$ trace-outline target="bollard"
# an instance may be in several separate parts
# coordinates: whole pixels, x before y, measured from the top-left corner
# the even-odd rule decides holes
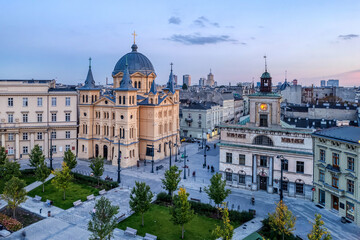
[[[51,217],[51,211],[48,211],[48,217]]]
[[[39,213],[40,211],[40,216],[42,212],[42,208],[40,208]]]

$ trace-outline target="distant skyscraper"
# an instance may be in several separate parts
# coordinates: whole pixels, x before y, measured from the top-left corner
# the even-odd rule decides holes
[[[326,85],[326,80],[321,80],[321,87],[325,87]]]
[[[187,74],[185,75],[183,75],[183,84],[186,84],[187,86],[191,86],[191,76]]]
[[[177,75],[173,75],[175,85],[178,85],[178,79]]]
[[[339,87],[339,80],[335,79],[329,79],[327,82],[327,86],[332,87]]]
[[[205,84],[206,79],[204,78],[200,78],[199,81],[199,86],[203,87]]]
[[[214,79],[214,76],[211,71],[211,70],[210,68],[210,72],[207,77],[206,85],[209,86],[214,86],[214,81],[215,83]]]

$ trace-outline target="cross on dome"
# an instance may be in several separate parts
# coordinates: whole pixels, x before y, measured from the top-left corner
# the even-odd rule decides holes
[[[134,39],[134,45],[135,43],[136,36],[138,36],[135,31],[134,29],[134,32],[130,35],[133,35]]]

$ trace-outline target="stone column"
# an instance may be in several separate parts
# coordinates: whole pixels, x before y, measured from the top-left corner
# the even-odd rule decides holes
[[[5,134],[4,132],[1,136],[1,139],[2,147],[5,147]]]
[[[273,161],[273,157],[271,155],[269,158],[269,171],[268,184],[267,189],[268,193],[273,193],[273,163],[274,165]]]
[[[19,159],[20,157],[20,142],[19,133],[16,133],[15,137],[16,143],[15,147],[16,145],[15,159]]]
[[[34,147],[34,141],[35,141],[34,137],[34,133],[30,133],[30,147],[29,152],[31,152],[31,151]]]
[[[253,158],[253,169],[252,188],[250,188],[254,191],[258,190],[257,189],[257,157],[254,153]]]
[[[48,134],[46,131],[44,134],[44,139],[43,152],[46,158],[50,157],[49,156],[49,143]]]

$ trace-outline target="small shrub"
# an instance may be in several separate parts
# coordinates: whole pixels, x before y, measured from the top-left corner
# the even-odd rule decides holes
[[[8,230],[12,232],[14,232],[20,230],[22,228],[22,224],[18,221],[15,219],[11,218],[6,215],[0,213],[0,224],[2,225]]]
[[[200,214],[205,215],[209,217],[213,215],[214,214],[216,214],[217,210],[217,209],[209,204],[206,204],[198,202],[193,201],[189,201],[193,210],[198,214]]]
[[[168,204],[172,202],[172,197],[165,192],[159,192],[161,193],[157,194],[157,198],[156,199],[157,203],[161,203]]]
[[[249,212],[245,211],[239,212],[234,210],[230,210],[229,213],[229,218],[231,222],[236,222],[243,223],[249,221],[254,218],[253,214]]]
[[[72,174],[75,180],[80,183],[89,184],[89,183],[93,186],[97,186],[98,182],[98,179],[94,178],[95,177],[88,176],[73,172]],[[106,190],[110,190],[119,186],[119,185],[117,182],[113,181],[109,181],[101,180],[100,178],[100,185],[102,185],[105,189]]]

